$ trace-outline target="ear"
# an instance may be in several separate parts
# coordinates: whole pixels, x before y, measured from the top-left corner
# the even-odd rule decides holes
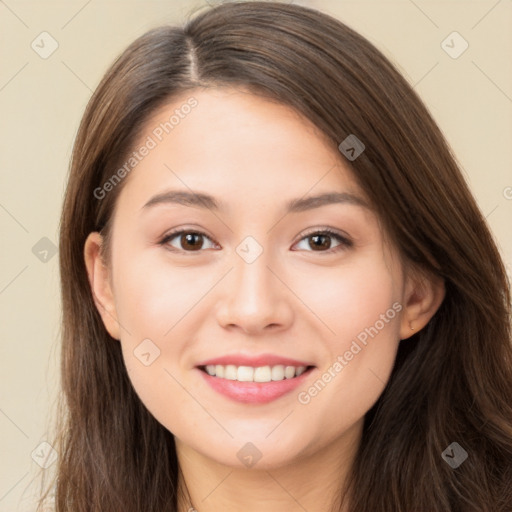
[[[407,276],[405,284],[404,302],[405,304],[401,322],[400,339],[407,339],[421,330],[430,320],[434,315],[440,306],[445,296],[445,282],[441,277],[433,275],[426,276],[425,274],[419,272],[415,274]]]
[[[101,316],[106,329],[111,336],[115,339],[120,340],[119,327],[110,277],[109,269],[104,262],[101,253],[101,248],[103,239],[99,232],[91,232],[87,238],[84,247],[84,257],[88,275],[89,282],[95,304]]]

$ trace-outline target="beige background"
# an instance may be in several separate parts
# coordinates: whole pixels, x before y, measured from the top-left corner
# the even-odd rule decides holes
[[[51,408],[58,389],[60,298],[57,254],[40,252],[57,243],[59,216],[72,144],[85,104],[109,64],[122,49],[143,32],[159,24],[181,22],[190,10],[205,4],[205,0],[175,1],[146,1],[80,0],[56,1],[0,0],[0,108],[2,122],[0,128],[0,223],[2,244],[0,274],[1,341],[0,364],[1,385],[0,404],[0,511],[34,511],[32,494],[36,491],[41,467],[35,462],[48,428]],[[430,1],[426,0],[374,1],[308,1],[298,2],[334,15],[363,34],[391,59],[421,95],[449,141],[498,242],[509,270],[512,259],[512,0]],[[456,30],[470,45],[457,59],[448,55],[440,44]],[[58,49],[45,60],[30,45],[45,30],[58,42]],[[462,40],[448,41],[454,52],[461,48]]]

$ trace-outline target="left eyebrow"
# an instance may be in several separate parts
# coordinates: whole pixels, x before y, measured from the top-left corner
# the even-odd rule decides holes
[[[152,197],[142,208],[144,210],[162,204],[180,204],[185,206],[201,208],[217,211],[225,211],[225,205],[209,194],[198,192],[193,192],[174,190],[170,190]],[[332,204],[345,204],[354,205],[369,209],[371,208],[364,199],[356,195],[346,192],[331,192],[307,197],[294,199],[286,203],[285,208],[285,213],[296,213]]]
[[[208,209],[217,211],[225,209],[213,196],[204,193],[196,192],[196,193],[185,191],[171,190],[154,196],[144,205],[142,209],[146,209],[161,204],[180,204],[186,206]]]
[[[330,193],[326,193],[315,196],[308,196],[310,197],[296,199],[288,202],[286,206],[286,213],[294,213],[308,210],[331,204],[347,204],[354,205],[369,209],[371,208],[364,199],[356,195],[346,192],[334,192]]]

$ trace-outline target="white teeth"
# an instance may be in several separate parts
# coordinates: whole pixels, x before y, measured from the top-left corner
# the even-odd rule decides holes
[[[306,369],[306,367],[302,366],[303,367],[298,367],[296,371],[296,376],[300,376]]]
[[[284,370],[284,366],[282,365],[278,365],[271,368],[271,378],[274,382],[275,381],[283,380],[285,376]]]
[[[239,366],[237,372],[237,380],[240,381],[249,382],[254,381],[254,368],[246,366]]]
[[[286,378],[289,379],[294,377],[295,375],[295,367],[291,366],[286,366],[285,369],[284,373]]]
[[[237,367],[233,365],[226,365],[225,368],[224,374],[224,378],[230,380],[237,380]]]
[[[306,371],[306,366],[295,367],[291,366],[277,365],[272,367],[268,366],[257,367],[228,365],[206,365],[206,371],[209,375],[230,380],[236,380],[242,382],[258,382],[262,383],[294,378],[299,376]]]
[[[271,377],[271,370],[270,366],[264,366],[266,367],[261,367],[255,368],[254,373],[254,382],[269,382],[272,380]]]

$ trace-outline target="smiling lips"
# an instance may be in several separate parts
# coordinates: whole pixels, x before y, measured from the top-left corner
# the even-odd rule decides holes
[[[200,370],[203,377],[214,390],[236,401],[246,403],[266,403],[276,399],[292,390],[302,383],[313,370],[314,366],[305,362],[273,355],[263,355],[256,357],[246,356],[239,354],[203,361],[196,368]]]

